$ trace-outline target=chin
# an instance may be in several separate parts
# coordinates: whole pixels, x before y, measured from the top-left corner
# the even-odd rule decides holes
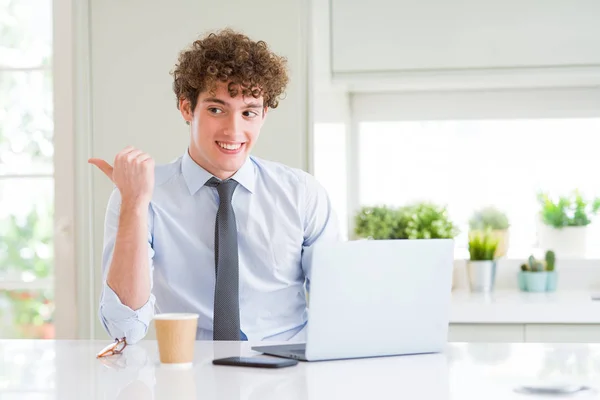
[[[245,160],[245,158],[241,158],[238,160],[228,160],[224,162],[223,161],[218,163],[217,166],[220,170],[225,171],[229,171],[233,173],[234,173],[241,168]]]

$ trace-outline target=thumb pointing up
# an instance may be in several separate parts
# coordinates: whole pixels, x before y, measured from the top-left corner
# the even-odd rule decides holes
[[[113,181],[113,167],[105,161],[101,159],[95,158],[91,158],[88,160],[88,164],[89,163],[96,166],[97,167],[112,181]]]

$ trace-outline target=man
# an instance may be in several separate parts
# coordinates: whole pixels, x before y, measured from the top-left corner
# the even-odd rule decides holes
[[[225,30],[206,36],[181,53],[173,74],[173,87],[181,115],[190,128],[190,144],[184,155],[172,163],[155,167],[151,156],[129,146],[116,155],[113,166],[100,159],[88,160],[110,178],[116,186],[110,197],[106,214],[102,264],[104,281],[99,310],[100,319],[111,338],[123,338],[131,345],[144,337],[155,312],[190,312],[199,314],[197,338],[211,340],[302,340],[307,319],[304,283],[310,284],[310,267],[307,252],[317,242],[340,239],[337,221],[326,192],[312,176],[300,170],[249,155],[269,111],[275,108],[288,82],[285,59],[271,52],[266,44],[230,30]]]

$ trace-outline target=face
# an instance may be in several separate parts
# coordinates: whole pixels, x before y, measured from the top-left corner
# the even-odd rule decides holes
[[[185,120],[189,122],[191,130],[191,139],[189,149],[190,156],[199,165],[215,176],[221,179],[226,179],[232,176],[245,162],[259,134],[266,117],[267,110],[263,103],[263,98],[244,97],[240,94],[232,98],[227,89],[227,83],[219,82],[213,95],[207,91],[200,93],[195,110],[191,111],[191,103],[187,100],[180,100],[180,110]]]

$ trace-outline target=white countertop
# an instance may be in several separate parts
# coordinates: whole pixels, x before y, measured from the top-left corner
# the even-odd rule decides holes
[[[467,291],[453,291],[452,296],[450,323],[480,323],[551,324],[600,324],[600,301],[593,301],[591,296],[599,294],[589,291],[561,291],[546,293],[532,293],[515,290],[508,290],[504,291],[496,291],[490,294],[471,293]]]
[[[137,400],[152,399],[184,400],[191,399],[254,399],[261,400],[278,399],[424,399],[428,400],[473,399],[499,400],[544,398],[521,395],[513,390],[520,385],[543,382],[589,385],[596,390],[581,393],[577,398],[600,398],[597,391],[600,387],[600,345],[586,344],[567,345],[519,344],[475,344],[461,343],[449,344],[444,353],[436,354],[308,363],[278,370],[217,366],[211,365],[212,358],[241,355],[254,355],[247,343],[230,343],[196,342],[193,370],[167,370],[159,366],[156,342],[147,340],[126,348],[124,354],[100,361],[94,355],[109,341],[64,341],[0,340],[0,398],[4,400],[25,399],[133,399]]]

